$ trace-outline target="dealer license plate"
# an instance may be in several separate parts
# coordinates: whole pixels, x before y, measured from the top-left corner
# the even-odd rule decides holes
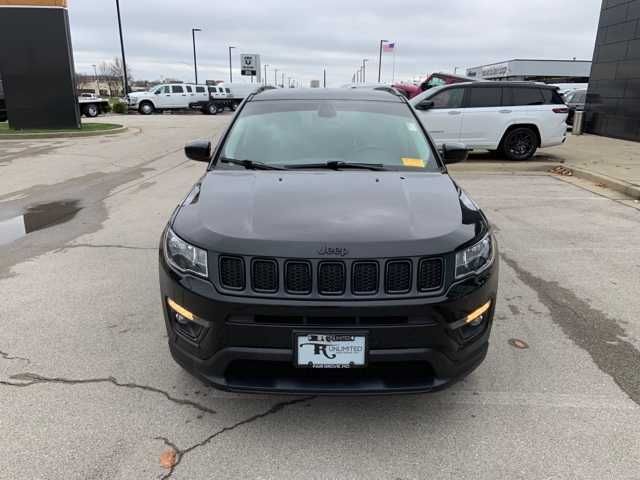
[[[295,333],[296,359],[295,359],[297,367],[322,368],[344,368],[363,367],[366,363],[366,335],[323,333]]]

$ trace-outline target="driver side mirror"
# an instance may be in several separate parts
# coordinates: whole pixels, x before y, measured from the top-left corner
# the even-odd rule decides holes
[[[434,102],[430,100],[424,100],[414,107],[419,110],[428,110],[434,107]]]
[[[190,159],[198,161],[209,162],[211,158],[211,142],[206,140],[197,140],[189,143],[184,147],[185,155]]]
[[[442,145],[441,152],[443,159],[445,164],[451,164],[461,162],[466,160],[468,156],[470,150],[465,144],[457,143],[448,143]]]

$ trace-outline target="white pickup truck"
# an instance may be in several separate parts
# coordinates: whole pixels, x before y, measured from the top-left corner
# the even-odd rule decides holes
[[[78,102],[81,114],[83,114],[88,117],[95,117],[102,113],[108,113],[111,108],[108,100],[97,96],[94,94],[81,94],[78,98]]]
[[[158,111],[188,109],[198,109],[204,113],[215,114],[227,108],[233,111],[240,104],[244,97],[256,89],[260,85],[238,85],[237,90],[235,85],[230,86],[222,85],[168,84],[160,84],[147,91],[130,93],[127,98],[128,108],[147,115]],[[236,89],[240,95],[233,95]],[[246,89],[241,87],[251,87]]]

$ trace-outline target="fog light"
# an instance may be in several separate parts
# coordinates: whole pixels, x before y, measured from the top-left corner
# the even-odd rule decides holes
[[[174,326],[177,332],[183,336],[193,341],[198,341],[199,338],[204,329],[204,321],[185,308],[181,306],[171,299],[167,297],[167,302],[171,310],[172,316],[175,322]]]
[[[485,313],[490,309],[491,305],[491,301],[489,301],[483,305],[469,314],[467,316],[464,323],[465,325],[476,326],[480,325],[484,321]]]
[[[180,323],[185,324],[187,323],[187,320],[194,321],[197,317],[192,313],[185,308],[181,306],[174,301],[168,297],[167,302],[169,306],[175,313],[176,320]]]

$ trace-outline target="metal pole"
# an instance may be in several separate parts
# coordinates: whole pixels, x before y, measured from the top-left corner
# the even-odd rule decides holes
[[[386,40],[380,40],[379,51],[379,64],[378,79],[378,83],[382,82],[381,81],[381,71],[382,53],[383,43],[388,41]]]
[[[362,79],[363,83],[366,83],[366,61],[367,63],[368,59],[363,59],[362,64]]]
[[[327,68],[323,69],[323,88],[326,88],[326,69]]]
[[[277,74],[279,70],[278,69],[274,69],[274,86],[278,87],[277,86]]]
[[[198,82],[197,61],[196,53],[195,34],[196,31],[201,31],[201,29],[196,28],[192,28],[193,51],[194,65],[195,83],[197,86]]]
[[[267,67],[270,65],[266,64],[264,66],[264,84],[266,87],[267,83]]]
[[[237,48],[233,46],[230,46],[228,47],[229,51],[229,73],[230,83],[232,83],[233,82],[232,77],[232,54],[231,50],[235,48]]]
[[[284,87],[284,79],[285,77],[284,72],[282,72],[281,77],[281,85],[283,89]]]
[[[121,17],[119,4],[119,0],[116,0],[116,4],[118,21],[119,35],[120,39],[122,60],[123,76],[124,84],[123,88],[125,97],[128,94],[128,83],[126,63],[125,55],[123,38]]]

